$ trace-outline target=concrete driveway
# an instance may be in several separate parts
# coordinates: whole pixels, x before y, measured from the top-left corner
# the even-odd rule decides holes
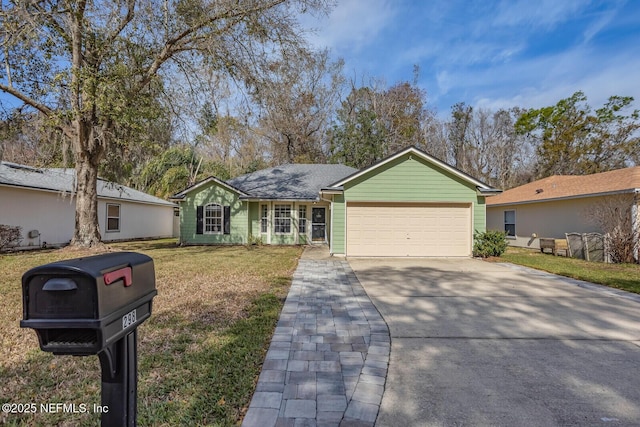
[[[544,273],[469,259],[349,259],[350,263],[359,280],[389,326],[392,341],[389,371],[376,426],[640,426],[640,298],[628,299],[596,286],[581,288],[577,282]]]

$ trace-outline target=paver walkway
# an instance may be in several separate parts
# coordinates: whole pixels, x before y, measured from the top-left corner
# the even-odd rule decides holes
[[[373,426],[377,417],[386,380],[390,349],[389,329],[346,261],[307,259],[303,256],[293,277],[293,281],[268,351],[252,402],[242,424],[245,427],[292,426]]]

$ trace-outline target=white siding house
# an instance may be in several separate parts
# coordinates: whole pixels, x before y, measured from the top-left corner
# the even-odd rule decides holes
[[[73,236],[75,220],[75,173],[74,169],[48,168],[35,168],[7,162],[0,162],[0,224],[21,227],[23,239],[19,247],[59,246],[67,244]],[[128,187],[102,180],[98,180],[98,215],[100,230],[103,241],[131,240],[129,239],[173,237],[174,230],[174,204]]]

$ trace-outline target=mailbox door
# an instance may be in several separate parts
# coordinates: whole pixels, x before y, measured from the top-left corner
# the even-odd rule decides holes
[[[25,295],[29,298],[26,302],[27,318],[32,319],[38,318],[43,319],[76,319],[85,318],[94,319],[97,315],[97,292],[92,278],[84,275],[64,276],[52,274],[34,275],[27,281]]]

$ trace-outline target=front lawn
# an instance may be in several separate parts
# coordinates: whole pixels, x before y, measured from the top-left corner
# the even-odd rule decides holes
[[[593,262],[541,253],[541,252],[528,249],[510,247],[507,251],[499,260],[530,267],[556,274],[616,288],[635,293],[640,293],[640,264],[609,264]]]
[[[298,247],[239,246],[221,247],[175,247],[175,240],[111,244],[112,249],[145,253],[154,259],[158,294],[154,299],[152,316],[138,328],[138,426],[205,425],[235,426],[243,415],[250,401],[266,350],[302,249]],[[17,425],[75,425],[93,426],[99,424],[99,415],[91,413],[94,404],[100,405],[100,369],[97,357],[54,356],[39,349],[35,331],[18,327],[22,316],[21,275],[30,268],[58,260],[81,257],[88,253],[61,250],[0,255],[0,404],[36,403],[36,414],[17,414],[0,412],[0,424]],[[51,403],[86,405],[88,413],[42,413],[40,405]]]

